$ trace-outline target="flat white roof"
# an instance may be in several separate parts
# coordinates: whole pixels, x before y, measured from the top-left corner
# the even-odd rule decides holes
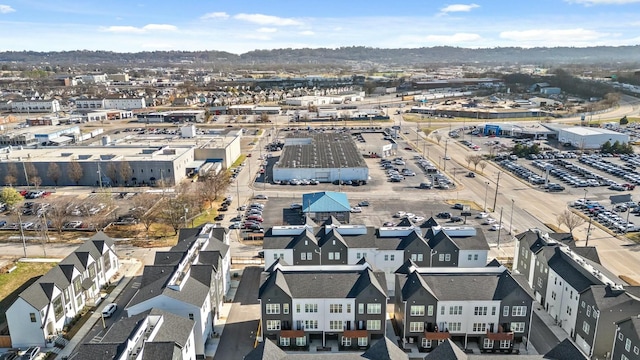
[[[600,128],[582,127],[571,127],[569,128],[561,129],[561,131],[566,131],[578,135],[582,136],[595,135],[605,134],[616,135],[625,135],[625,134],[607,129]]]

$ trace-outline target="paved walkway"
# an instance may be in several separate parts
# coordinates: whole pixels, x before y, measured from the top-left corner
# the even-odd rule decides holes
[[[214,327],[214,337],[208,340],[205,346],[205,356],[209,359],[213,359],[217,350],[227,320],[234,301],[229,302],[225,302],[220,310],[219,319],[216,320]],[[227,295],[227,298],[235,300],[235,295],[237,291],[240,281],[232,278],[229,291]],[[231,274],[238,273],[241,277],[243,269],[231,269]]]
[[[134,277],[142,265],[137,259],[125,259],[120,261],[121,266],[119,271],[122,276],[114,290],[104,299],[89,318],[64,348],[58,354],[56,358],[63,359],[71,355],[76,348],[95,324],[101,317],[102,310],[105,305],[113,302]]]

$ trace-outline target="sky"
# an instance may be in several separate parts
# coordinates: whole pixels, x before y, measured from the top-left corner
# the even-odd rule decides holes
[[[0,51],[23,51],[103,50],[121,52],[134,52],[160,50],[218,50],[238,54],[258,49],[339,47],[360,46],[383,48],[410,48],[440,46],[452,46],[468,48],[563,46],[583,47],[604,45],[615,46],[640,44],[640,0],[477,0],[465,2],[430,0],[370,1],[308,0],[203,0],[0,0]]]

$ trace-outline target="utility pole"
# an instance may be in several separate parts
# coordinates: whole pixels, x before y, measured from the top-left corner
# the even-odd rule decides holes
[[[497,247],[499,250],[500,246],[500,237],[502,226],[502,222],[503,208],[501,207],[499,222],[497,242]]]
[[[496,186],[494,199],[493,208],[495,211],[497,200],[499,186],[500,176],[502,172],[501,170],[498,174],[497,180],[496,182]]]
[[[592,223],[593,216],[591,213],[589,220],[588,227],[586,235],[586,238],[585,247],[588,247],[588,243],[590,235],[590,231]]]
[[[26,169],[26,165],[24,161],[22,162],[24,174],[27,188],[29,188],[29,183],[28,174]]]
[[[448,157],[447,157],[448,139],[445,142],[445,149],[443,165],[443,171],[446,172],[446,162]]]

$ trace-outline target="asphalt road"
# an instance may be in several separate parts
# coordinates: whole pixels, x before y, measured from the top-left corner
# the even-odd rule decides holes
[[[215,355],[213,360],[234,360],[241,359],[252,350],[256,339],[256,332],[258,328],[260,313],[260,309],[258,299],[258,291],[261,269],[260,267],[249,267],[245,268],[228,317]]]
[[[558,344],[560,343],[560,340],[551,332],[547,326],[538,316],[534,311],[532,316],[531,333],[530,343],[532,344],[539,354],[545,354]]]

